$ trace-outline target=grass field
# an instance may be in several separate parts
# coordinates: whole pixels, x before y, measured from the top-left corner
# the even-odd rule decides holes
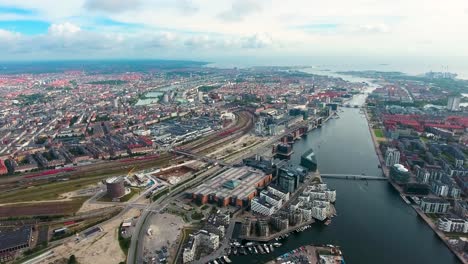
[[[71,215],[75,213],[82,205],[85,200],[90,197],[80,197],[82,198],[77,198],[70,201],[56,202],[33,203],[23,204],[18,204],[6,206],[0,206],[0,216],[5,218],[10,217],[21,217],[42,216],[65,215]]]
[[[374,135],[378,138],[383,138],[385,137],[383,132],[382,129],[373,129],[374,131]]]
[[[0,192],[0,204],[5,203],[23,202],[34,201],[38,201],[53,200],[60,199],[60,194],[73,191],[84,188],[88,185],[95,184],[101,180],[110,176],[104,174],[99,176],[75,179],[71,179],[67,181],[63,181],[44,184],[39,186],[31,186],[9,192]]]

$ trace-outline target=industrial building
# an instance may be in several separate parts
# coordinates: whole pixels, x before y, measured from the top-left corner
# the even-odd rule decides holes
[[[272,181],[272,174],[266,174],[259,170],[244,166],[245,167],[238,167],[230,168],[208,181],[189,191],[189,193],[195,201],[201,204],[209,203],[213,203],[219,206],[225,206],[229,205],[238,206],[245,206],[249,205],[251,200],[257,195],[258,191],[257,189],[265,186]]]
[[[123,177],[111,177],[113,178],[109,178],[105,181],[107,189],[107,196],[112,199],[119,198],[125,195],[125,188],[124,183],[125,181]]]
[[[31,243],[32,235],[32,230],[31,226],[24,225],[26,226],[17,227],[9,229],[0,229],[0,255],[1,255],[17,251],[23,249],[29,248]]]

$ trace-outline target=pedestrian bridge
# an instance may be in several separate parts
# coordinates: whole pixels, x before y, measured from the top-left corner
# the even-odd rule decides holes
[[[333,178],[342,179],[361,180],[380,180],[385,181],[389,180],[385,177],[379,176],[358,175],[348,174],[321,174],[321,177],[324,178]]]

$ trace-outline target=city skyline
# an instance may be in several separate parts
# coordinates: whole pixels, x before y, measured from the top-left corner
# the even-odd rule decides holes
[[[457,0],[442,6],[436,1],[370,1],[366,0],[317,2],[300,0],[284,2],[275,0],[205,1],[188,0],[168,1],[164,0],[154,1],[137,0],[129,1],[96,0],[50,1],[18,1],[1,0],[0,5],[0,55],[3,60],[40,60],[108,58],[138,58],[189,59],[212,61],[221,61],[227,58],[247,58],[251,56],[276,63],[289,56],[289,63],[304,63],[300,58],[323,56],[360,58],[425,57],[444,58],[447,62],[454,61],[461,62],[468,54],[468,49],[464,44],[468,38],[460,29],[468,26],[468,2]]]

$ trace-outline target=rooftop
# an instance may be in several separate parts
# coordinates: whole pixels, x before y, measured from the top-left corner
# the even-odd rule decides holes
[[[31,235],[31,226],[21,226],[23,227],[19,227],[12,229],[0,229],[0,251],[6,249],[12,248],[18,246],[26,244],[29,244],[30,239]]]
[[[243,166],[245,167],[239,167],[231,168],[219,174],[215,177],[207,182],[204,183],[192,190],[192,193],[204,195],[214,194],[219,197],[237,197],[242,199],[248,196],[252,193],[256,191],[257,184],[267,175],[263,172],[249,167]]]

